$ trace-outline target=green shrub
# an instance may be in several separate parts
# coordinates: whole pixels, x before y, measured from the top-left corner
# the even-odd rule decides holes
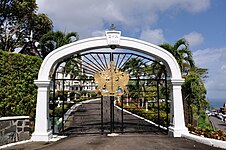
[[[0,106],[0,118],[1,116],[24,115],[28,115],[32,118],[34,118],[35,112],[37,89],[36,85],[34,84],[34,80],[37,79],[39,69],[42,62],[42,60],[36,57],[26,55],[18,54],[2,51],[0,49]]]
[[[167,115],[165,111],[164,110],[160,110],[159,116],[159,120],[158,117],[158,113],[157,109],[153,109],[153,108],[148,110],[147,112],[146,109],[142,108],[138,108],[137,105],[138,104],[132,103],[128,106],[127,107],[124,103],[123,108],[139,116],[144,117],[144,118],[152,121],[166,127],[168,125],[167,122],[169,122],[170,117],[168,113],[168,121],[167,119]],[[116,104],[121,107],[121,103]]]
[[[55,110],[55,115],[54,113],[55,116],[60,118],[61,116],[62,118],[62,114],[63,112],[62,107],[56,107]]]
[[[65,89],[64,94],[62,90],[57,90],[59,91],[56,91],[55,95],[56,93],[55,98],[56,99],[58,99],[59,96],[61,101],[62,100],[66,101],[67,100],[68,92],[70,92],[66,90]]]
[[[97,97],[97,93],[95,92],[90,92],[91,99],[92,98],[96,98]]]
[[[198,127],[205,129],[212,129],[212,126],[209,121],[208,117],[205,113],[204,111],[202,112],[201,113],[198,118]]]
[[[206,121],[205,123],[206,117],[204,113],[201,113],[198,119],[198,126],[202,128],[206,128]]]

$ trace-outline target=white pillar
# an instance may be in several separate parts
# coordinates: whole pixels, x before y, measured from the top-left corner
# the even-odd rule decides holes
[[[37,103],[36,108],[36,113],[35,126],[35,130],[33,134],[31,140],[36,141],[49,141],[52,136],[52,132],[50,128],[49,127],[49,106],[48,102],[49,100],[49,89],[51,81],[41,81],[35,80],[35,83],[38,87]]]
[[[127,94],[126,105],[129,106],[129,101],[128,103],[129,99],[128,95]]]
[[[147,100],[145,104],[146,110],[147,112],[148,110],[148,102]]]
[[[70,102],[70,92],[68,92],[67,97],[67,102]]]
[[[175,137],[181,137],[182,134],[187,134],[188,132],[188,130],[185,125],[184,113],[183,106],[182,96],[181,85],[183,84],[184,80],[185,79],[171,79],[171,96],[172,100],[171,105],[170,119],[171,121],[169,129],[169,135]]]

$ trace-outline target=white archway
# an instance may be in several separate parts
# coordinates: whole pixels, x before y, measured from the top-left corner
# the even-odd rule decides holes
[[[98,37],[81,40],[64,46],[57,49],[51,52],[44,60],[39,71],[38,78],[35,83],[38,87],[37,103],[36,110],[35,130],[32,136],[32,141],[49,141],[52,137],[52,132],[49,125],[48,107],[49,95],[48,95],[51,82],[49,78],[49,74],[55,64],[56,64],[63,59],[72,55],[78,53],[93,49],[105,48],[109,48],[109,42],[106,36]],[[181,72],[176,60],[172,54],[158,46],[154,45],[150,43],[139,40],[133,38],[125,37],[120,37],[117,47],[120,48],[128,49],[147,54],[158,59],[163,62],[167,69],[170,76],[171,86],[171,97],[172,101],[171,105],[170,118],[171,121],[169,129],[169,135],[176,137],[181,137],[182,134],[189,132],[185,126],[183,106],[181,90],[181,86],[184,81],[181,77]]]

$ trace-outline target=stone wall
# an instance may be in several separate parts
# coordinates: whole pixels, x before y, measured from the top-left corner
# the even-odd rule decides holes
[[[31,137],[30,136],[29,116],[13,116],[11,117],[0,117],[0,145],[4,145],[10,143],[16,142],[18,141],[27,140]]]

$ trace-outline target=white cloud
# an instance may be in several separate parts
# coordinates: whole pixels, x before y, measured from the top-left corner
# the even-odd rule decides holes
[[[210,77],[206,79],[205,87],[206,86],[208,92],[207,95],[210,98],[217,99],[221,99],[226,97],[226,60],[225,58],[226,54],[226,47],[218,49],[211,49],[199,50],[193,53],[193,55],[197,66],[204,68],[208,68],[209,76]],[[224,91],[225,91],[225,92],[221,92]]]
[[[188,1],[186,0],[182,0],[181,3],[182,7],[183,7],[188,11],[192,13],[195,13],[206,10],[210,5],[210,1],[208,0],[200,0],[196,1],[192,0]]]
[[[164,32],[160,29],[156,29],[152,30],[150,29],[145,29],[144,31],[143,29],[140,35],[140,39],[144,40],[157,45],[161,44],[165,41],[163,33]]]
[[[188,42],[191,47],[197,46],[203,43],[204,39],[202,35],[202,34],[196,32],[192,32],[184,36],[184,37]]]
[[[104,36],[105,35],[105,31],[103,30],[97,30],[92,32],[92,36],[96,37],[97,36]]]
[[[140,33],[144,27],[149,27],[158,22],[159,12],[175,11],[175,7],[178,12],[183,11],[194,13],[204,11],[208,8],[210,4],[210,0],[201,0],[197,1],[185,0],[162,0],[158,1],[142,0],[113,0],[74,0],[60,1],[50,0],[37,0],[39,8],[39,12],[45,13],[52,19],[54,23],[55,29],[65,31],[75,31],[79,33],[81,38],[89,37],[92,36],[92,33],[97,31],[106,30],[106,26],[107,26],[113,23],[118,24],[122,26],[124,32],[132,31]]]
[[[153,26],[158,22],[159,16],[161,13],[176,12],[172,14],[176,14],[185,11],[193,14],[207,10],[210,6],[210,0],[113,0],[68,0],[64,1],[48,0],[36,0],[39,8],[39,12],[45,13],[53,20],[55,29],[68,32],[75,31],[79,33],[81,39],[93,36],[98,36],[103,35],[105,30],[113,23],[114,23],[124,29],[118,29],[123,31],[122,35],[129,34],[140,35],[140,38],[155,44],[159,44],[165,41],[162,29],[153,29]],[[208,95],[213,96],[217,89],[221,89],[226,91],[226,77],[225,69],[226,61],[226,47],[221,49],[207,49],[194,52],[194,57],[197,65],[204,68],[209,68],[209,78],[206,85],[209,92]],[[193,32],[183,37],[188,39],[190,46],[196,46],[204,42],[204,37],[199,33]],[[226,97],[226,92],[225,95],[218,95]]]

